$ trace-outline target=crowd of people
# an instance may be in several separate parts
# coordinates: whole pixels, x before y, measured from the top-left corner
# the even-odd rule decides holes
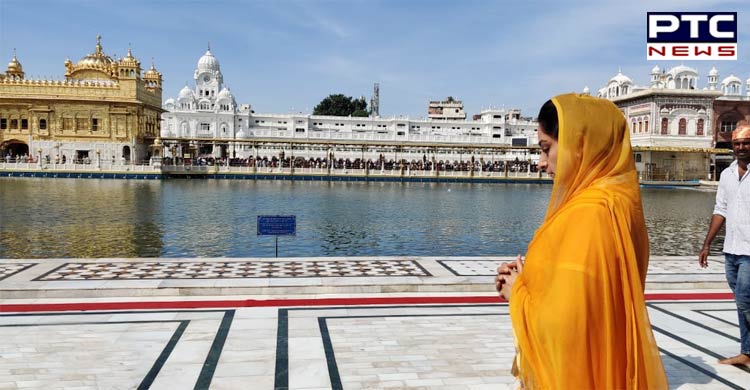
[[[285,168],[308,168],[325,169],[329,167],[336,169],[353,169],[384,170],[436,171],[491,172],[538,172],[537,163],[518,159],[510,161],[486,161],[482,159],[473,159],[466,161],[453,160],[455,161],[443,160],[433,161],[425,157],[419,160],[413,160],[402,159],[398,160],[381,158],[376,160],[368,159],[337,159],[290,157],[227,158],[218,158],[211,156],[200,156],[194,159],[173,158],[167,157],[161,162],[165,165],[231,166],[236,167]]]

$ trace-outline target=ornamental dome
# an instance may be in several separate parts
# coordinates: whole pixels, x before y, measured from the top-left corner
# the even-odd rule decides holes
[[[234,97],[228,88],[223,88],[219,93],[217,97],[219,99],[226,98],[230,100],[234,100]]]
[[[82,69],[83,68],[109,68],[114,62],[112,58],[103,53],[101,42],[101,35],[97,35],[97,43],[95,48],[95,52],[88,55],[84,57],[76,63],[76,68]]]
[[[17,60],[15,53],[14,54],[12,60],[8,63],[7,72],[10,73],[21,73],[23,72],[21,63]]]
[[[712,67],[708,74],[710,76],[718,76],[719,72],[718,71],[715,67]]]
[[[160,74],[156,69],[153,63],[153,61],[150,68],[150,69],[144,73],[144,77],[147,78],[159,78],[160,76]]]
[[[657,66],[659,65],[656,65],[652,68],[651,73],[653,74],[657,74],[661,71],[659,67]]]
[[[140,67],[140,63],[132,54],[132,52],[130,48],[128,48],[127,55],[119,61],[120,65],[126,67]]]
[[[617,75],[616,75],[610,79],[609,83],[615,82],[619,84],[623,84],[627,83],[631,84],[633,83],[631,79],[627,76],[626,76],[619,71]]]
[[[165,101],[164,105],[166,106],[170,105],[174,105],[175,104],[175,100],[173,98],[169,98]]]
[[[690,73],[697,76],[697,72],[695,69],[688,67],[684,65],[680,65],[670,69],[668,73],[674,76],[675,76],[682,73]]]
[[[193,100],[195,97],[193,92],[187,85],[179,92],[179,96],[178,99],[189,99]]]
[[[198,73],[208,72],[209,73],[215,73],[220,72],[220,68],[218,60],[214,57],[209,48],[204,55],[200,58],[197,65],[197,69]]]
[[[732,74],[724,79],[721,83],[723,85],[728,85],[733,83],[737,83],[741,84],[742,82],[740,78]]]

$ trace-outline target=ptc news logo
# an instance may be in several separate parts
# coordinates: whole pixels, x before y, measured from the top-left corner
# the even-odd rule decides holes
[[[647,60],[737,60],[737,12],[647,12]]]

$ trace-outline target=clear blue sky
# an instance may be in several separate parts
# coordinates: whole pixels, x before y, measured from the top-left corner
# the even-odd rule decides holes
[[[124,56],[130,42],[134,54],[147,69],[152,57],[165,78],[163,98],[175,97],[186,82],[191,83],[198,58],[205,52],[208,41],[221,66],[224,79],[240,103],[251,103],[257,113],[281,113],[310,110],[323,98],[332,93],[371,97],[373,82],[381,83],[381,116],[404,115],[425,117],[429,100],[452,96],[462,99],[470,115],[490,105],[521,108],[526,116],[535,116],[539,106],[552,95],[590,87],[593,93],[620,69],[638,84],[648,84],[648,73],[655,63],[645,60],[646,11],[738,11],[739,28],[739,61],[689,61],[684,64],[698,69],[701,77],[699,87],[705,86],[707,71],[716,65],[722,79],[733,72],[744,81],[750,76],[750,1],[554,1],[531,0],[521,1],[312,1],[161,1],[94,1],[0,0],[0,64],[5,65],[15,49],[28,76],[63,78],[65,57],[76,61],[94,50],[96,34],[102,34],[106,54]],[[661,68],[678,65],[674,62],[656,62]]]

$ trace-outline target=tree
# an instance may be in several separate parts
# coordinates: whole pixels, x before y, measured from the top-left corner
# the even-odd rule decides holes
[[[357,98],[352,101],[352,106],[353,110],[350,116],[357,117],[368,117],[369,113],[367,109],[367,103],[364,97]]]
[[[367,103],[363,96],[357,99],[341,94],[332,94],[325,98],[314,108],[313,113],[315,115],[342,116],[369,116],[369,112],[367,110]]]

